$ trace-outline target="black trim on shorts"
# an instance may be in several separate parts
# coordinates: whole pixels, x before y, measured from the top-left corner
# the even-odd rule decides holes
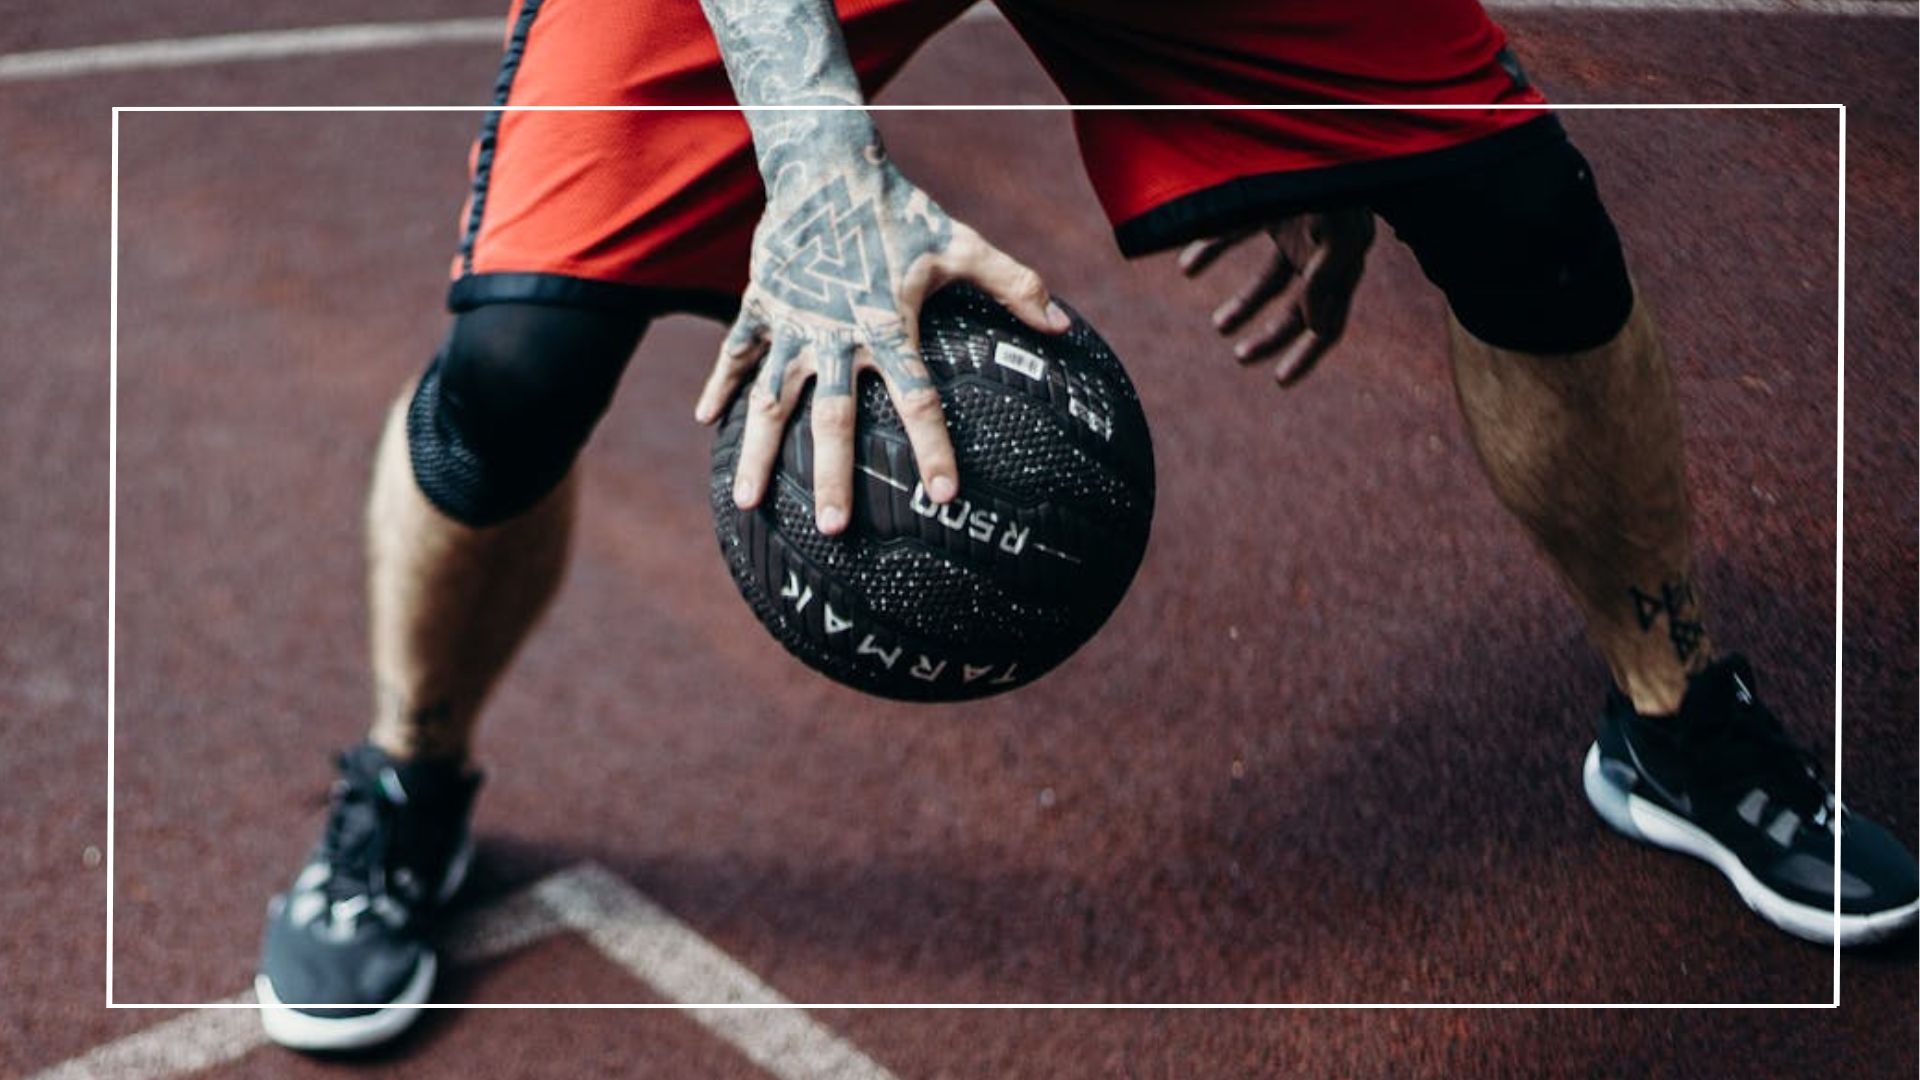
[[[473,252],[482,220],[503,110],[508,102],[514,80],[524,54],[527,40],[543,0],[524,0],[505,47],[494,87],[492,107],[484,116],[478,138],[478,151],[475,162],[469,210],[459,249],[463,272],[472,274]]]
[[[1518,152],[1567,140],[1557,116],[1550,113],[1496,133],[1449,147],[1419,153],[1307,170],[1267,173],[1238,178],[1174,199],[1115,226],[1115,236],[1123,255],[1132,259],[1206,237],[1214,236],[1307,210],[1366,202],[1372,192],[1429,179],[1435,176],[1476,168]]]
[[[642,314],[650,318],[675,313],[695,314],[730,324],[737,314],[741,296],[721,291],[627,284],[539,272],[494,272],[465,275],[452,282],[447,299],[448,309],[455,314],[491,303],[526,303]]]

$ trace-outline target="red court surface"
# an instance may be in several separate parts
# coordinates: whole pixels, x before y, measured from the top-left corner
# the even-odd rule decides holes
[[[1040,268],[1127,360],[1155,427],[1162,500],[1146,566],[1109,628],[1061,670],[1021,694],[966,707],[904,707],[864,698],[807,674],[760,630],[726,578],[706,511],[707,435],[686,419],[720,329],[688,318],[656,324],[584,463],[587,492],[575,566],[560,602],[500,692],[483,733],[482,861],[467,912],[503,920],[524,890],[591,863],[792,1001],[810,1003],[1823,1003],[1833,998],[1831,954],[1765,928],[1707,867],[1628,844],[1598,824],[1577,784],[1605,680],[1566,599],[1485,489],[1452,403],[1437,296],[1383,230],[1347,342],[1296,391],[1235,367],[1205,321],[1220,288],[1182,283],[1168,258],[1121,262],[1073,155],[1066,114],[937,112],[883,118],[896,158],[951,211]],[[263,908],[313,838],[335,748],[358,736],[365,714],[358,512],[382,407],[434,348],[474,113],[187,113],[121,115],[113,998],[126,1003],[211,1003],[249,986]],[[0,83],[0,313],[0,611],[0,829],[17,853],[0,904],[0,1076],[181,1075],[183,1047],[202,1047],[206,1076],[815,1076],[758,1065],[733,1037],[684,1012],[439,1010],[401,1045],[356,1066],[256,1046],[251,1015],[105,1009],[110,106],[482,103],[495,59],[486,45],[452,45]],[[1570,112],[1676,360],[1698,506],[1700,570],[1719,641],[1754,657],[1773,705],[1811,745],[1833,748],[1838,119],[1828,112]],[[1501,15],[1535,78],[1560,102],[1795,101],[1848,103],[1845,634],[1840,641],[1845,798],[1915,843],[1915,24],[1913,18],[1515,11]],[[1913,939],[1845,958],[1839,1011],[813,1011],[813,1030],[894,1077],[1911,1077],[1916,1070],[1916,966]],[[487,15],[470,3],[260,5],[232,18],[191,5],[47,8],[0,33],[0,52],[321,23]],[[555,926],[451,967],[443,1002],[669,1001],[614,950]],[[1059,100],[1003,23],[972,19],[932,42],[885,100],[908,103]],[[182,1017],[208,1026],[118,1052],[97,1049]]]

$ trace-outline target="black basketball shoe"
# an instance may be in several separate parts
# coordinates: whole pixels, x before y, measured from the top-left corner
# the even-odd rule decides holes
[[[428,935],[435,910],[458,890],[472,852],[465,821],[481,776],[446,763],[400,763],[367,743],[342,752],[323,836],[289,890],[270,901],[256,990],[267,1035],[282,1045],[305,1050],[352,1050],[392,1039],[417,1019],[433,985],[437,963]]]
[[[1677,717],[1644,718],[1617,692],[1610,696],[1598,739],[1584,761],[1586,796],[1604,820],[1624,835],[1708,861],[1730,880],[1749,907],[1790,934],[1824,944],[1860,945],[1878,941],[1914,926],[1920,899],[1914,856],[1885,829],[1838,806],[1812,754],[1794,743],[1755,694],[1755,680],[1745,659],[1729,655],[1693,678]],[[1834,829],[1837,821],[1841,835],[1838,926],[1834,916]]]

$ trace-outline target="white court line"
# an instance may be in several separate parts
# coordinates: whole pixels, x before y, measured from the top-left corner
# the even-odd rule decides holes
[[[502,956],[565,931],[576,931],[605,956],[669,1001],[768,1006],[754,1009],[688,1009],[685,1013],[779,1080],[897,1080],[892,1074],[831,1032],[699,934],[601,866],[582,863],[466,916],[449,930],[441,951],[449,962],[466,966]],[[256,999],[250,990],[153,1025],[30,1076],[26,1080],[161,1080],[233,1061],[268,1043],[256,1012]]]
[[[66,78],[118,72],[454,44],[500,44],[505,31],[505,19],[489,17],[415,22],[373,23],[225,34],[0,54],[0,83]],[[1495,10],[1737,14],[1909,18],[1920,16],[1920,5],[1910,0],[1491,0],[1487,5]],[[998,10],[981,3],[963,13],[962,21],[999,19]]]
[[[33,1075],[26,1080],[150,1080],[205,1069],[239,1058],[268,1042],[255,1009],[257,1003],[252,989],[97,1047],[77,1057]],[[564,930],[563,922],[528,888],[469,915],[451,927],[441,951],[452,963],[471,964],[504,955]]]
[[[504,18],[473,18],[427,22],[354,24],[279,31],[249,32],[112,44],[0,55],[0,82],[61,78],[101,73],[415,47],[437,44],[501,43],[506,25]]]
[[[577,931],[602,952],[671,1001],[789,1007],[790,1002],[700,935],[601,867],[587,864],[562,873],[536,887],[536,893],[568,927]],[[815,1021],[805,1011],[790,1007],[747,1010],[707,1008],[689,1010],[689,1015],[780,1080],[893,1080],[893,1075]]]
[[[191,1011],[102,1046],[31,1076],[27,1080],[138,1080],[170,1076],[210,1068],[233,1060],[266,1041],[255,1011],[244,1008],[216,1008]],[[222,1005],[253,1005],[255,1000],[251,991],[223,1001]]]

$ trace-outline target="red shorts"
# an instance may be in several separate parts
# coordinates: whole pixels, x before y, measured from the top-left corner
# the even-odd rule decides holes
[[[999,6],[1073,104],[1526,104],[1544,108],[1429,111],[1100,111],[1074,114],[1083,162],[1125,254],[1142,254],[1309,206],[1363,197],[1368,189],[1412,182],[1559,132],[1553,118],[1511,57],[1504,35],[1474,0],[1002,0]],[[724,314],[738,304],[763,195],[747,128],[738,112],[504,112],[489,113],[472,155],[472,193],[464,212],[450,304],[457,310],[506,299]],[[494,105],[672,105],[732,103],[732,94],[698,0],[516,0]],[[972,0],[838,0],[849,49],[869,94],[875,93],[928,38],[970,6]]]

